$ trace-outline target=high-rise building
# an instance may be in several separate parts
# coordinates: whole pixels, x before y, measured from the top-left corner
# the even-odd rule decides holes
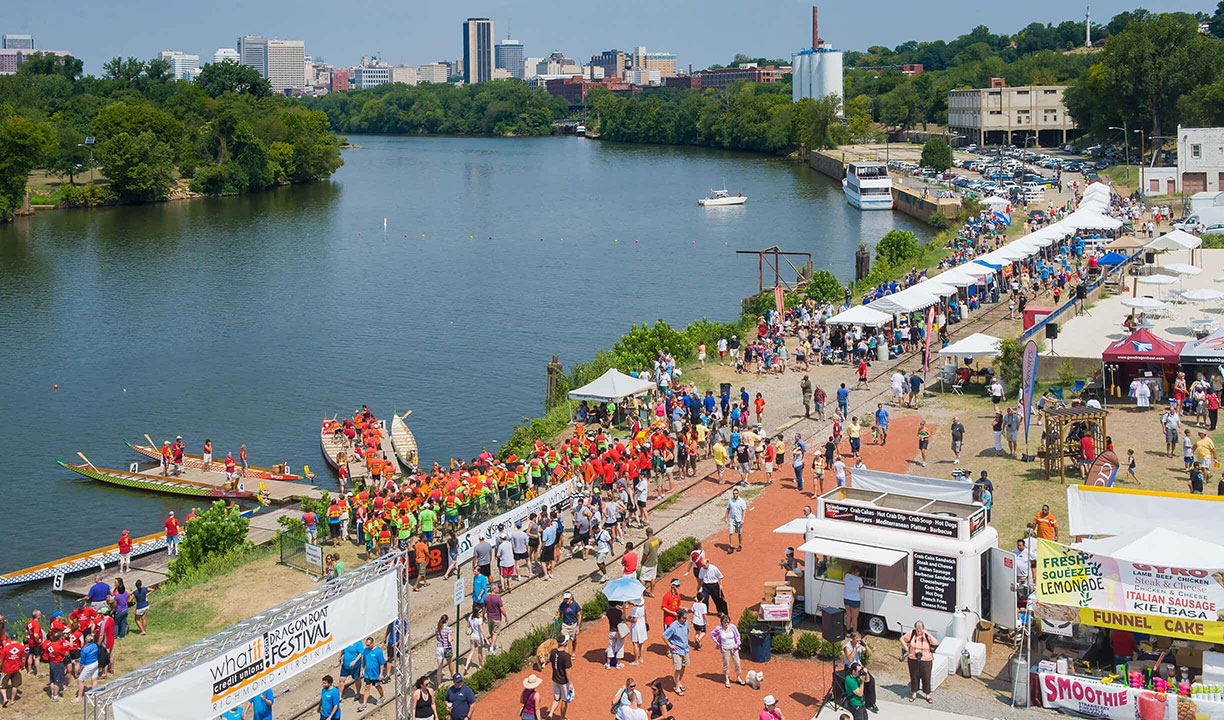
[[[671,77],[677,75],[677,60],[674,54],[663,52],[647,52],[645,46],[638,46],[635,50],[632,57],[632,65],[634,69],[649,70],[659,70],[662,78]]]
[[[443,83],[447,82],[449,75],[449,69],[446,63],[428,63],[418,66],[418,83]]]
[[[623,79],[627,57],[626,53],[618,50],[607,50],[597,55],[593,55],[591,59],[591,64],[603,68],[605,77],[612,78]]]
[[[507,39],[502,43],[495,45],[495,69],[504,69],[508,71],[511,77],[522,79],[524,74],[523,64],[524,54],[524,46],[517,40]]]
[[[346,69],[332,69],[330,79],[330,91],[337,92],[348,90],[350,87],[350,70]]]
[[[391,67],[382,61],[374,60],[354,68],[353,85],[359,89],[367,89],[391,82]]]
[[[492,80],[494,65],[493,42],[494,22],[488,18],[469,18],[463,24],[463,58],[464,68],[463,75],[465,83],[472,84]]]
[[[192,81],[200,71],[199,55],[193,54],[187,54],[180,51],[161,51],[160,59],[169,63],[170,69],[174,76],[175,80],[183,80]]]
[[[212,63],[219,63],[227,60],[231,60],[235,62],[242,62],[240,56],[237,50],[233,48],[219,48],[213,52]]]
[[[2,49],[9,49],[30,50],[34,50],[34,41],[32,35],[28,34],[10,34],[3,35],[2,40]]]
[[[268,80],[273,92],[300,92],[304,89],[305,55],[304,41],[268,40],[267,45],[267,72],[265,76]]]
[[[268,38],[260,36],[244,36],[237,39],[237,51],[239,55],[239,62],[258,71],[262,77],[268,78]]]

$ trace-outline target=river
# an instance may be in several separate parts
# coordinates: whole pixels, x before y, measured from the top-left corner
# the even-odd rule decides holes
[[[211,437],[218,457],[246,442],[252,463],[267,466],[287,459],[296,472],[306,463],[327,479],[317,437],[320,419],[367,404],[380,418],[412,408],[411,424],[426,462],[472,456],[507,439],[516,421],[541,413],[546,364],[554,353],[566,364],[588,360],[632,325],[662,317],[678,327],[703,316],[722,321],[737,317],[740,298],[756,291],[756,259],[733,251],[769,247],[808,252],[842,279],[852,274],[855,248],[897,226],[922,232],[923,226],[898,213],[861,213],[847,206],[839,185],[797,163],[753,155],[688,148],[619,145],[572,137],[524,139],[352,137],[364,148],[344,151],[345,166],[330,181],[244,196],[92,210],[49,211],[0,227],[0,455],[4,460],[0,573],[114,542],[123,528],[137,536],[157,531],[169,509],[184,510],[190,502],[128,491],[79,478],[53,464],[55,458],[76,462],[78,450],[100,467],[126,469],[133,456],[121,439],[184,437],[192,453]],[[0,594],[0,611],[50,607],[49,582]],[[751,197],[744,207],[701,209],[695,201],[725,180],[730,191]]]

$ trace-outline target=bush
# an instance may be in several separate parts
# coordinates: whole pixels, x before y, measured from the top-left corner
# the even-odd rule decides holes
[[[943,230],[948,228],[949,223],[946,217],[940,212],[933,212],[927,220],[927,224],[931,227],[937,230]]]
[[[758,617],[756,613],[749,608],[745,608],[742,612],[737,624],[742,640],[745,642],[749,632],[758,621]]]
[[[840,649],[836,643],[821,638],[820,648],[817,654],[820,659],[831,660],[838,656]]]
[[[794,642],[793,637],[788,633],[782,633],[773,636],[771,640],[771,649],[774,654],[789,654],[792,650]]]
[[[90,207],[114,203],[116,199],[114,193],[107,188],[94,185],[88,185],[82,186],[71,185],[62,187],[59,193],[62,204],[71,207]]]
[[[886,260],[892,265],[897,265],[913,259],[921,255],[921,249],[914,233],[910,231],[891,230],[882,238],[876,246],[877,264],[880,259]]]
[[[248,518],[242,517],[237,506],[227,510],[224,501],[217,501],[209,508],[186,523],[183,529],[184,535],[179,546],[177,558],[170,562],[168,579],[173,582],[184,578],[190,571],[203,565],[211,558],[241,551],[251,545],[245,539],[249,522]]]
[[[696,537],[686,536],[670,547],[664,550],[659,554],[658,565],[658,573],[663,574],[669,572],[681,563],[687,560],[697,541]]]
[[[491,688],[497,679],[487,668],[481,668],[470,675],[467,679],[467,684],[471,686],[474,692],[481,692]]]
[[[822,647],[823,638],[815,633],[807,632],[803,632],[799,636],[795,644],[794,655],[799,658],[810,658],[818,656]]]
[[[682,333],[672,328],[664,320],[657,320],[653,327],[645,324],[640,326],[634,325],[628,334],[624,335],[614,344],[613,351],[616,356],[616,365],[623,373],[650,367],[661,351],[667,352],[678,358],[688,358],[694,353],[694,347]]]
[[[1000,375],[1007,393],[1015,392],[1019,388],[1022,377],[1023,347],[1017,338],[1007,338],[1000,344],[1000,353],[994,364],[995,369]]]
[[[445,718],[450,716],[446,706],[446,692],[450,685],[443,683],[435,690],[435,708],[436,710],[435,717],[440,718]]]
[[[829,270],[822,269],[815,272],[812,279],[806,286],[806,291],[808,295],[819,302],[840,302],[843,297],[843,286]]]
[[[588,621],[597,619],[603,617],[610,605],[606,597],[602,592],[597,592],[595,598],[582,605],[582,618]]]
[[[510,663],[506,653],[502,652],[487,658],[483,668],[488,671],[496,678],[501,678],[509,674]]]
[[[1072,361],[1066,358],[1059,366],[1057,371],[1060,385],[1066,388],[1072,387],[1076,381],[1076,375]]]

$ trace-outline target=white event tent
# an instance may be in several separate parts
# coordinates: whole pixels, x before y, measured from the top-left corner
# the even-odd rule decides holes
[[[634,396],[646,393],[654,388],[654,382],[627,375],[613,368],[609,370],[595,380],[582,387],[573,390],[568,393],[568,399],[575,400],[617,401],[626,397]]]
[[[999,355],[1002,339],[981,333],[974,333],[939,350],[941,356],[972,358],[985,356],[992,357]]]
[[[858,305],[831,317],[826,322],[831,325],[860,325],[868,327],[879,327],[892,321],[892,315],[867,306]]]

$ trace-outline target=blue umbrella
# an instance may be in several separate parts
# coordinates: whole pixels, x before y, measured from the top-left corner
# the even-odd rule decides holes
[[[1127,260],[1127,256],[1121,253],[1115,252],[1110,252],[1103,255],[1098,258],[1098,264],[1108,266],[1118,265]]]
[[[631,601],[643,597],[645,586],[633,576],[623,576],[609,582],[603,589],[603,593],[609,602],[617,603]]]

